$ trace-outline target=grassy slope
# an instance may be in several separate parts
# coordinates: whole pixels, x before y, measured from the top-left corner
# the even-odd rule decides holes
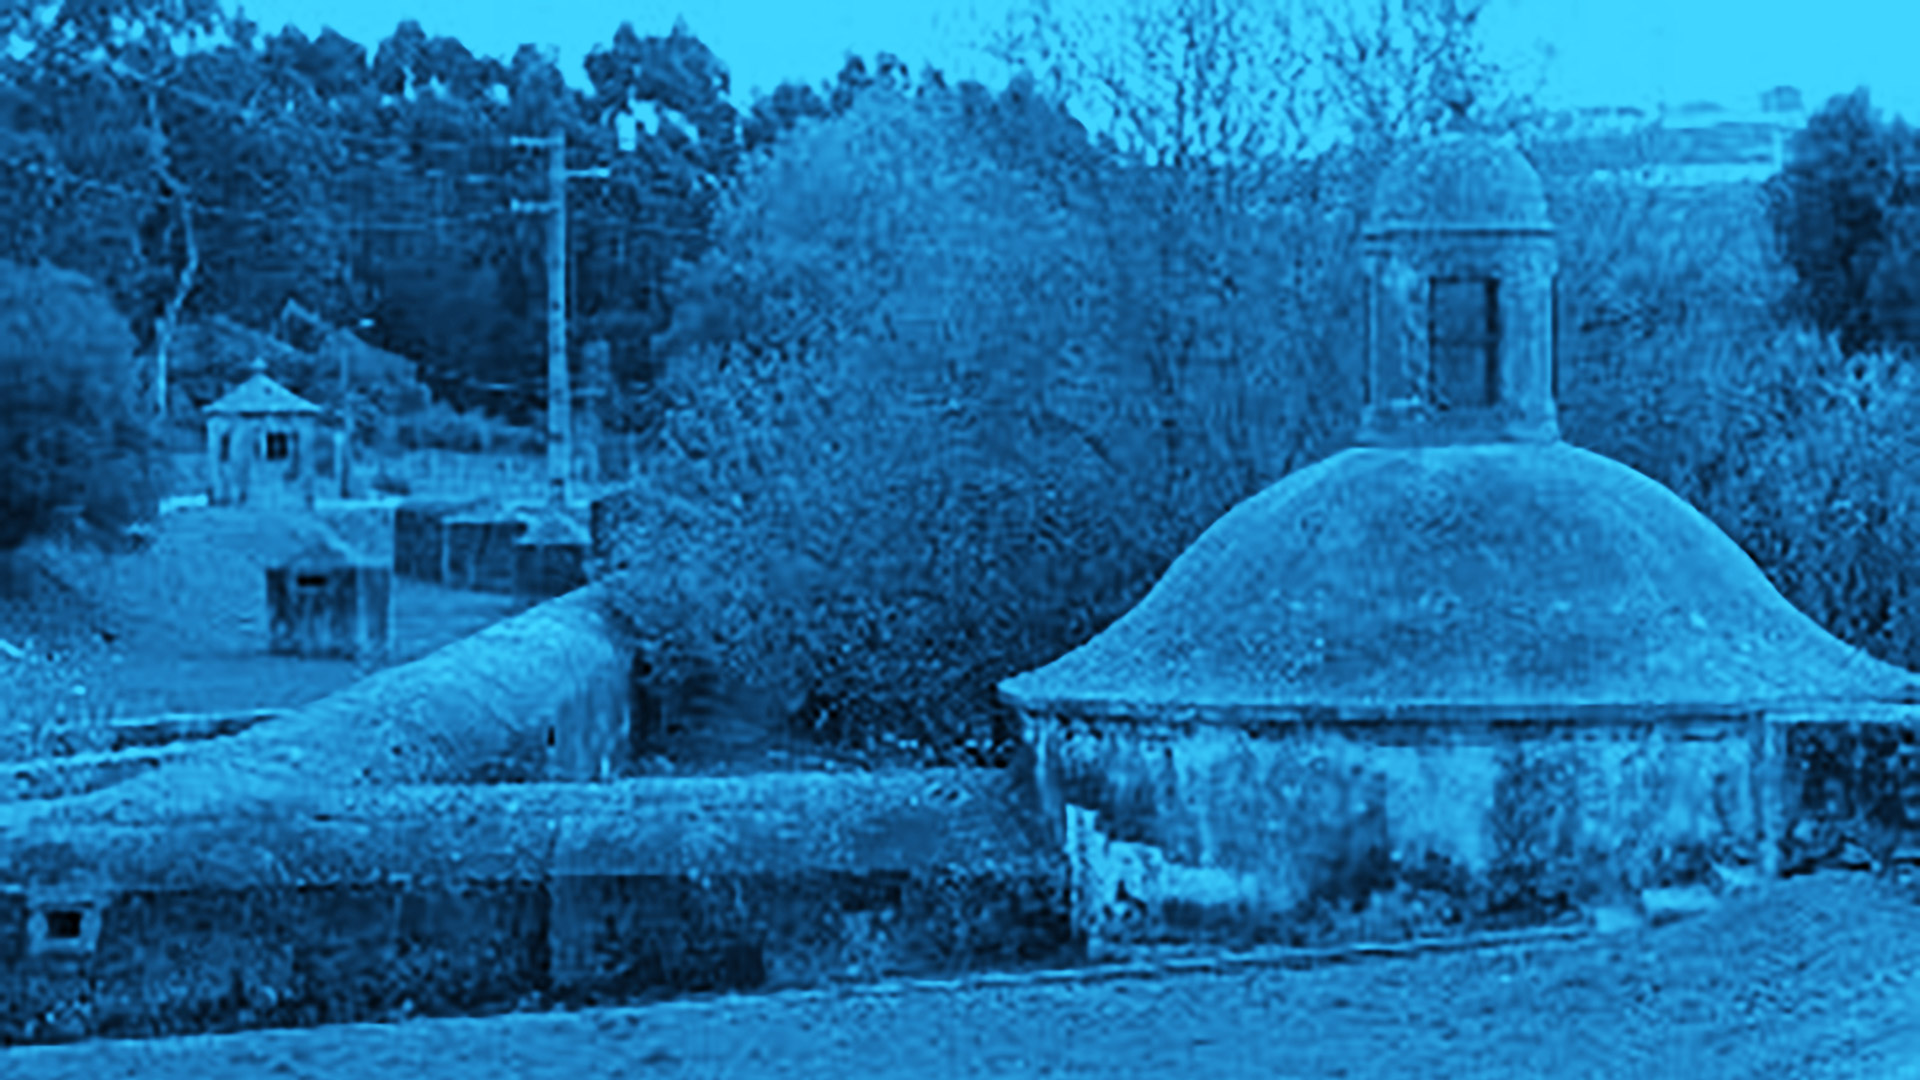
[[[131,715],[171,711],[205,711],[302,705],[348,685],[364,672],[352,662],[269,656],[264,572],[271,563],[296,553],[320,528],[317,522],[220,509],[200,509],[168,514],[149,549],[135,554],[103,555],[42,542],[23,551],[12,597],[0,598],[0,638],[30,653],[24,661],[0,655],[9,677],[0,683],[0,744],[15,741],[20,727],[77,713]],[[403,580],[396,585],[396,630],[399,659],[413,659],[500,619],[515,606],[509,598],[465,593]],[[70,692],[75,685],[87,687],[85,697]]]

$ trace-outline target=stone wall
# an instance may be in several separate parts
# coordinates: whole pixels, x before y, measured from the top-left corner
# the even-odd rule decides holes
[[[1851,711],[1840,718],[1808,716],[1782,718],[1776,734],[1778,763],[1780,868],[1787,873],[1834,867],[1878,870],[1897,860],[1920,861],[1920,706]]]
[[[167,823],[200,816],[271,812],[344,785],[361,785],[599,779],[603,761],[625,753],[631,657],[618,643],[600,609],[599,589],[620,585],[610,580],[553,600],[409,663],[385,669],[335,694],[230,737],[193,743],[164,767],[125,783],[53,804],[18,804],[0,816],[0,836],[35,831],[40,821],[105,820]]]
[[[1066,929],[1046,880],[963,873],[940,875],[878,873],[768,877],[718,875],[410,885],[392,884],[124,894],[106,911],[98,949],[87,955],[27,956],[21,904],[0,896],[0,1045],[65,1041],[89,1037],[133,1038],[258,1028],[492,1013],[539,1004],[577,1006],[629,1003],[704,991],[802,987],[892,973],[936,975],[1052,958],[1065,946]]]
[[[1027,715],[1046,818],[1071,867],[1073,920],[1095,952],[1124,952],[1169,945],[1337,945],[1457,937],[1474,933],[1641,918],[1677,891],[1716,892],[1737,884],[1817,868],[1882,869],[1920,855],[1920,707],[1891,705],[1722,716],[1522,723],[1301,721],[1247,726]]]
[[[0,1043],[161,1034],[501,1010],[534,1003],[595,1004],[718,989],[800,986],[893,973],[936,974],[1056,958],[1069,948],[1062,865],[1000,774],[791,775],[738,780],[654,781],[623,784],[344,789],[275,814],[177,822],[163,834],[148,827],[89,823],[11,839],[0,884]],[[32,929],[81,908],[97,915],[97,939],[82,949],[33,948]]]
[[[393,517],[393,564],[396,575],[437,583],[444,582],[446,575],[446,518],[470,511],[481,503],[479,499],[409,499],[396,508]]]
[[[1202,723],[1030,719],[1046,790],[1073,873],[1074,919],[1096,949],[1206,943],[1320,945],[1398,941],[1582,921],[1598,911],[1631,906],[1644,890],[1702,884],[1719,869],[1760,867],[1766,858],[1755,722],[1743,719],[1633,724],[1353,723],[1276,725],[1260,731]]]
[[[444,583],[452,587],[484,592],[512,594],[516,585],[515,544],[527,530],[529,524],[515,512],[504,508],[492,508],[485,511],[474,511],[445,518],[446,572]]]

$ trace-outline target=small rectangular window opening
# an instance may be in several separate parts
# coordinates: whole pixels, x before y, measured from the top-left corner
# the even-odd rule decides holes
[[[285,460],[290,454],[289,436],[285,433],[269,433],[266,437],[266,458],[272,461]]]
[[[69,909],[52,909],[45,912],[44,917],[46,929],[46,935],[49,940],[76,940],[82,936],[83,916],[81,911]]]
[[[1551,392],[1556,403],[1561,395],[1561,352],[1558,277],[1556,273],[1551,282],[1552,325],[1551,330]]]
[[[1366,348],[1362,373],[1362,406],[1370,406],[1373,402],[1373,363],[1377,346],[1376,303],[1373,286],[1370,282],[1366,290]]]
[[[1437,278],[1430,280],[1429,321],[1432,390],[1437,408],[1493,405],[1497,400],[1499,376],[1498,363],[1499,328],[1498,309],[1498,280],[1488,278]]]
[[[327,575],[305,574],[296,575],[296,583],[298,587],[313,589],[325,588],[328,583]]]

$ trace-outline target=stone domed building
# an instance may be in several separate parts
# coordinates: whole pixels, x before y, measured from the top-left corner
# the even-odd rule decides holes
[[[1072,865],[1075,927],[1097,948],[1232,941],[1301,944],[1418,939],[1641,913],[1648,893],[1776,872],[1781,818],[1780,717],[1842,718],[1914,697],[1920,678],[1841,643],[1788,603],[1734,542],[1678,496],[1627,466],[1559,441],[1553,343],[1554,230],[1540,180],[1522,153],[1489,137],[1456,131],[1412,149],[1384,176],[1362,238],[1370,283],[1368,383],[1356,446],[1288,476],[1234,508],[1187,549],[1137,607],[1059,661],[1002,683],[1001,697],[1022,713],[1049,815]]]

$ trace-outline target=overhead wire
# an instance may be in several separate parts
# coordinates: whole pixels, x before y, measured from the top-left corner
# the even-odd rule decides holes
[[[253,127],[266,123],[310,145],[315,138],[331,144],[348,159],[348,175],[372,188],[356,199],[350,187],[334,205],[348,208],[347,214],[251,209],[209,200],[190,190],[184,193],[138,188],[81,174],[46,153],[0,151],[0,177],[9,170],[57,185],[137,204],[184,203],[214,219],[269,223],[351,235],[385,232],[424,232],[525,218],[507,197],[519,177],[543,186],[546,175],[538,154],[515,145],[516,135],[502,130],[461,138],[361,132],[292,115],[292,109],[270,105],[255,109],[114,64],[109,72],[154,91]],[[377,169],[396,169],[384,177],[415,196],[435,182],[452,182],[455,200],[472,188],[497,188],[501,205],[483,210],[457,213],[432,212],[382,220],[361,212],[377,201],[382,184]],[[645,176],[645,166],[612,169],[600,179],[637,192],[667,193],[685,187],[669,175]],[[504,167],[494,171],[434,167],[420,161],[437,153],[460,159],[488,153]],[[525,390],[526,386],[479,379],[430,364],[439,380],[491,392]],[[668,226],[654,215],[648,215],[647,232],[659,237],[700,232],[696,225]],[[645,163],[646,157],[623,148],[604,164]],[[579,275],[583,255],[570,249],[567,255],[569,279]],[[568,289],[569,318],[577,318],[579,298]],[[444,187],[426,197],[446,196]],[[516,154],[526,165],[513,167]],[[591,185],[605,192],[605,183]]]
[[[495,210],[453,214],[435,214],[407,221],[385,221],[345,219],[308,212],[284,213],[237,208],[188,196],[168,195],[155,191],[141,191],[118,184],[87,177],[60,166],[18,155],[0,157],[0,169],[11,169],[68,186],[142,203],[161,201],[176,202],[184,199],[196,212],[219,218],[310,226],[321,228],[376,231],[408,231],[430,229],[453,225],[509,219],[515,216],[508,206]]]
[[[346,152],[350,160],[349,175],[363,181],[369,178],[365,169],[400,164],[405,173],[394,179],[411,194],[419,192],[418,180],[451,181],[458,200],[462,187],[510,189],[521,176],[536,183],[540,173],[536,156],[513,144],[522,136],[500,130],[462,138],[362,132],[331,124],[317,125],[272,107],[252,108],[181,85],[179,80],[158,78],[117,61],[105,65],[107,73],[248,124],[270,123],[305,141],[320,137]],[[500,223],[516,216],[510,205],[469,212],[408,214],[406,220],[377,220],[367,212],[377,199],[371,194],[337,200],[355,212],[342,216],[249,210],[200,199],[191,200],[195,210],[219,218],[301,225],[306,227],[369,233],[434,231],[456,226]],[[685,183],[637,165],[646,157],[621,148],[600,163],[615,166],[592,189],[602,197],[621,188],[644,198],[677,195]],[[0,167],[11,165],[87,189],[133,200],[160,197],[82,175],[59,166],[0,157]],[[419,157],[450,151],[455,158],[489,154],[504,167],[492,172],[422,166]],[[644,231],[663,238],[698,234],[697,226],[668,224],[668,220],[648,213]],[[514,167],[515,154],[523,154],[521,166]]]

